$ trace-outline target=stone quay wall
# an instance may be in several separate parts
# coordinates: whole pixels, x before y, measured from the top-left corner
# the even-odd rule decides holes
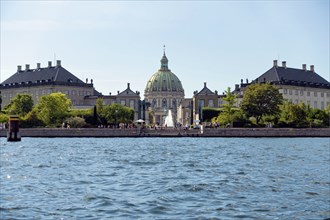
[[[131,129],[119,129],[97,128],[72,128],[68,129],[56,128],[32,128],[28,129],[20,129],[21,138],[28,137],[79,137],[103,137],[101,138],[112,137],[330,137],[330,128],[306,128],[302,129],[286,128],[222,128],[214,129],[208,128],[203,130],[195,129],[187,130],[170,128],[162,129],[143,129],[139,128]],[[0,132],[0,137],[6,137],[8,131],[3,129]]]

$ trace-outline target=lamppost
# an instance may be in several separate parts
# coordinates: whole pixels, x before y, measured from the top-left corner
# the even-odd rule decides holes
[[[118,110],[115,110],[115,128],[117,128],[117,116]]]

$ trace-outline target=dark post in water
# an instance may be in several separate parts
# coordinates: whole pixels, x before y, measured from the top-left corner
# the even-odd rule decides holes
[[[7,133],[7,141],[21,141],[21,137],[19,131],[19,116],[10,116],[9,121],[9,131]]]

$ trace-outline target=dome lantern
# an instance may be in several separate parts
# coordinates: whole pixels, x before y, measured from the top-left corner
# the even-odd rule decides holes
[[[165,71],[169,70],[168,67],[168,60],[165,53],[165,45],[162,47],[164,47],[163,58],[162,56],[161,63],[161,69],[159,69]]]

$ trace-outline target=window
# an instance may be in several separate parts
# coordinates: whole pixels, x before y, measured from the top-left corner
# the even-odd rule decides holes
[[[284,89],[284,94],[287,94],[287,89]]]
[[[165,108],[167,107],[167,102],[165,98],[162,100],[162,107]]]
[[[330,97],[330,93],[327,93],[326,96],[329,97]]]
[[[310,91],[307,91],[307,96],[310,96]]]
[[[298,104],[298,100],[296,98],[295,103],[296,104]]]
[[[321,97],[324,97],[324,93],[322,91],[321,93]]]
[[[173,108],[176,108],[177,106],[177,102],[175,98],[174,100],[173,98],[172,103]]]
[[[303,96],[304,95],[304,91],[302,90],[300,90],[300,96]]]
[[[317,101],[314,101],[314,108],[317,108]]]
[[[324,102],[322,100],[321,104],[321,108],[323,111],[324,107]]]
[[[72,90],[72,95],[76,95],[76,90]]]
[[[124,99],[120,100],[120,104],[124,106],[126,105],[126,100],[122,100]]]
[[[310,107],[311,103],[308,99],[307,104],[308,105],[309,105]]]
[[[295,95],[298,95],[298,90],[295,90]]]
[[[317,97],[317,92],[314,92],[314,97]]]
[[[135,104],[134,100],[130,100],[129,103],[129,107],[133,109],[135,109]]]
[[[67,89],[65,92],[66,95],[69,95],[69,91]]]
[[[209,100],[209,107],[213,108],[214,106],[214,100]]]
[[[289,90],[289,95],[292,95],[292,90]]]

